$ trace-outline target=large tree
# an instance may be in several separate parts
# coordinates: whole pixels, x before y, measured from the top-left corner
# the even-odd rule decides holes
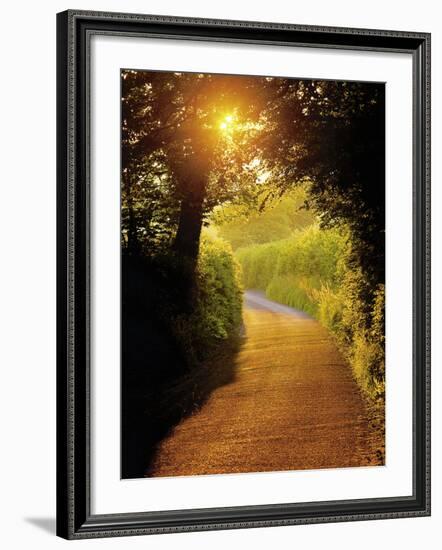
[[[266,80],[268,96],[273,98],[266,108],[267,130],[260,135],[260,146],[267,163],[272,167],[272,177],[280,194],[301,180],[308,181],[310,189],[310,197],[308,203],[316,209],[325,227],[344,223],[351,228],[355,253],[364,270],[373,281],[382,281],[384,276],[385,184],[385,95],[383,84],[350,82],[278,79]]]
[[[256,182],[256,166],[251,162],[254,157],[253,147],[244,145],[258,131],[261,106],[260,94],[256,94],[256,84],[252,78],[199,74],[122,71],[122,150],[123,209],[126,223],[125,244],[130,251],[139,247],[140,231],[154,234],[161,229],[150,222],[158,217],[153,210],[170,213],[164,217],[162,230],[167,234],[169,228],[174,227],[172,248],[192,265],[196,263],[200,235],[204,217],[215,205],[248,193]],[[151,212],[147,212],[146,198],[150,204]],[[143,196],[144,204],[139,203]]]

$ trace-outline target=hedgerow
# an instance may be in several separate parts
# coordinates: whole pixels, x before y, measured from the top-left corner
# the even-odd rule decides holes
[[[384,285],[378,285],[374,288],[365,280],[361,269],[353,264],[351,250],[351,237],[346,229],[320,229],[316,224],[297,231],[289,238],[239,249],[236,255],[242,267],[244,284],[246,288],[263,290],[270,299],[308,312],[333,333],[340,349],[351,365],[355,379],[366,395],[373,399],[383,398],[385,385],[384,348]]]

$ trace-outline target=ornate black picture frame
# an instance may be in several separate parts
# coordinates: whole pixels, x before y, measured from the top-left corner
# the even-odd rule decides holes
[[[430,34],[422,33],[291,25],[285,24],[213,20],[69,10],[57,15],[57,178],[58,182],[57,299],[57,535],[72,539],[208,530],[423,516],[430,515]],[[371,499],[260,505],[183,510],[92,515],[90,503],[90,413],[91,407],[90,378],[90,271],[89,222],[91,214],[89,203],[89,157],[90,137],[88,124],[89,100],[89,43],[93,34],[163,38],[178,40],[216,41],[399,53],[412,54],[413,65],[413,331],[413,495]]]

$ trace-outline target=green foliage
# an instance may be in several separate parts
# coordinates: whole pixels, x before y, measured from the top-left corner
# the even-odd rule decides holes
[[[309,313],[333,333],[341,350],[350,363],[356,380],[365,393],[372,399],[382,398],[384,393],[384,285],[377,285],[374,290],[363,274],[362,270],[352,264],[351,240],[348,231],[336,228],[326,230],[311,226],[296,232],[287,239],[239,249],[236,254],[242,266],[245,287],[263,290],[269,298]]]
[[[255,204],[240,204],[230,203],[216,209],[211,221],[216,227],[220,236],[230,242],[234,251],[238,248],[286,238],[290,236],[294,230],[313,224],[315,217],[313,212],[302,207],[307,199],[307,189],[303,186],[299,186],[288,192],[276,200],[269,197],[267,188],[256,199]]]
[[[322,281],[335,285],[339,272],[339,261],[347,246],[347,239],[345,233],[336,229],[322,230],[316,225],[312,225],[306,228],[295,231],[292,236],[286,239],[239,249],[235,252],[243,268],[245,287],[266,290],[272,279],[279,278],[286,283],[284,276],[291,276],[295,282],[304,280],[304,285],[308,283],[313,288],[319,288]]]
[[[266,293],[269,298],[276,301],[304,311],[312,315],[316,315],[317,309],[315,302],[311,300],[310,296],[313,289],[311,281],[303,277],[298,277],[288,274],[275,276],[270,282],[266,288]]]
[[[176,249],[196,260],[202,222],[217,205],[240,198],[247,202],[255,193],[261,169],[256,160],[258,153],[255,142],[261,128],[260,119],[262,99],[254,77],[209,74],[121,70],[122,105],[121,136],[122,246],[129,255],[141,254],[148,255],[164,251],[174,242]],[[229,130],[223,130],[221,125],[227,116],[232,122]]]
[[[385,389],[385,355],[384,314],[385,290],[384,285],[378,285],[372,295],[367,308],[366,285],[361,269],[354,272],[348,272],[344,279],[340,294],[343,305],[342,320],[338,334],[352,366],[357,381],[367,394],[374,398],[383,397]]]
[[[373,288],[384,281],[385,178],[385,84],[332,81],[283,80],[273,79],[267,84],[274,94],[266,112],[268,123],[266,128],[267,136],[262,136],[263,149],[262,156],[269,168],[276,174],[274,181],[283,190],[304,179],[309,181],[309,202],[321,215],[321,225],[326,228],[346,224],[352,232],[352,254],[363,270]]]
[[[229,244],[208,234],[204,234],[201,241],[192,300],[192,307],[189,313],[180,313],[173,316],[172,323],[173,331],[190,364],[194,364],[203,360],[209,355],[223,342],[235,333],[241,321],[242,303],[242,294],[240,265],[234,257]]]

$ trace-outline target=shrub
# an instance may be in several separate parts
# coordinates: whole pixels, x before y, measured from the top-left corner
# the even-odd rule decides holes
[[[348,295],[345,310],[347,314],[343,319],[343,327],[347,330],[347,354],[352,365],[355,376],[359,384],[368,395],[374,399],[383,398],[385,390],[385,359],[384,308],[385,290],[384,285],[379,285],[372,294],[371,307],[367,316],[365,303],[363,304],[360,296],[350,303]],[[343,291],[344,297],[350,287],[344,287]],[[360,272],[358,278],[362,278]],[[358,286],[356,281],[353,285]],[[355,294],[354,289],[351,294]]]
[[[312,297],[317,305],[317,315],[315,315],[322,324],[332,332],[336,334],[339,334],[342,321],[343,311],[343,303],[339,291],[333,290],[330,284],[324,283],[319,290],[314,289],[312,292]]]
[[[237,329],[241,321],[242,302],[241,269],[238,261],[234,258],[230,245],[224,241],[211,237],[206,234],[201,241],[192,300],[192,307],[188,313],[181,312],[173,316],[172,323],[174,333],[190,364],[198,363],[208,357],[221,342],[227,340]]]

